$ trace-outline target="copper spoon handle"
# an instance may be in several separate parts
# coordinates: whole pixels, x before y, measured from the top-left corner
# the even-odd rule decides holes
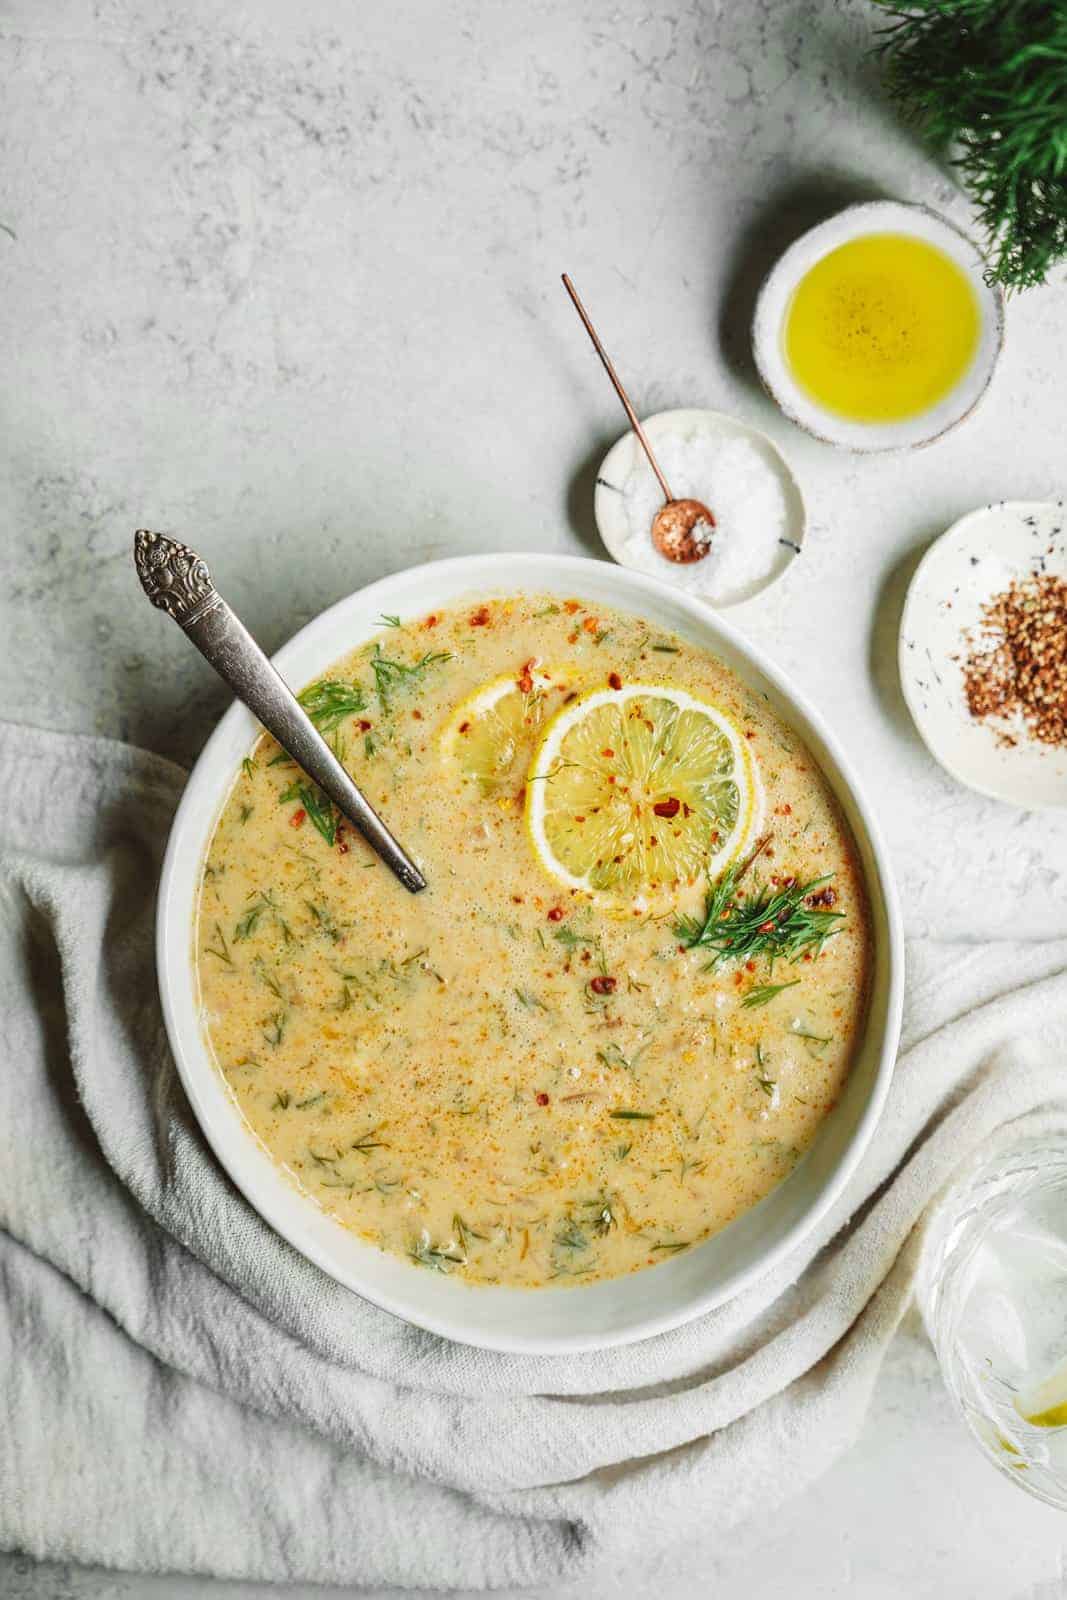
[[[585,309],[569,276],[564,272],[562,281],[613,385],[628,418],[662,490],[666,502],[673,502],[674,497],[656,459],[642,425]]]
[[[157,533],[141,529],[135,534],[134,555],[140,582],[151,602],[172,617],[242,702],[357,829],[405,888],[414,893],[426,888],[426,880],[362,794],[273,666],[226,602],[214,588],[208,568],[193,549]]]

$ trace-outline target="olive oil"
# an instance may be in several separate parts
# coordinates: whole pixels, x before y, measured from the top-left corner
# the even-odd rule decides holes
[[[920,238],[906,234],[880,233],[855,238],[828,253],[800,280],[787,311],[784,332],[785,356],[796,382],[823,408],[851,421],[876,423],[898,421],[928,411],[955,388],[973,362],[979,342],[980,316],[977,297],[966,275],[944,251]]]

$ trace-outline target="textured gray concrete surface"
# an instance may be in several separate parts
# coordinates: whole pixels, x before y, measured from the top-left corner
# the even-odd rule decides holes
[[[765,426],[788,452],[808,499],[812,527],[804,556],[781,587],[734,615],[818,703],[846,740],[883,816],[911,930],[964,938],[1067,932],[1067,816],[1020,814],[961,790],[931,762],[910,727],[895,672],[895,636],[906,582],[923,547],[956,516],[989,498],[1062,495],[1067,414],[1067,305],[1061,283],[1010,304],[1006,351],[990,397],[961,431],[911,458],[851,458],[805,439],[781,420],[755,384],[746,331],[759,276],[787,240],[843,200],[883,193],[927,202],[967,224],[968,204],[885,102],[868,58],[872,8],[863,1],[528,0],[406,0],[349,7],[325,0],[223,7],[206,0],[4,0],[0,7],[0,256],[5,470],[0,478],[0,706],[6,718],[107,733],[191,762],[226,698],[177,632],[139,598],[128,554],[138,524],[180,533],[208,555],[219,582],[268,648],[322,607],[367,580],[418,561],[471,550],[548,548],[602,555],[590,516],[594,465],[620,429],[616,406],[557,282],[561,268],[574,274],[644,411],[672,404],[715,404]],[[603,1594],[807,1595],[1041,1597],[1065,1594],[1063,1521],[999,1482],[953,1422],[918,1333],[897,1346],[861,1445],[821,1486],[730,1551],[689,1549],[653,1572],[606,1579]],[[9,1557],[0,1562],[0,1593],[34,1600],[131,1596],[191,1600],[226,1592],[201,1581],[81,1574]]]

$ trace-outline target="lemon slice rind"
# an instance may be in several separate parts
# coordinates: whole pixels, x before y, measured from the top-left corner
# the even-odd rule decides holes
[[[558,882],[604,903],[647,905],[664,899],[673,902],[682,886],[681,882],[637,881],[620,871],[618,886],[593,881],[594,874],[604,875],[601,863],[594,863],[582,873],[569,867],[550,837],[553,826],[548,790],[572,764],[564,761],[563,748],[568,736],[603,707],[623,708],[636,699],[670,704],[677,720],[689,713],[688,730],[698,736],[702,724],[719,744],[724,740],[730,756],[729,770],[720,774],[725,782],[733,781],[738,791],[737,814],[729,831],[700,856],[700,870],[718,874],[745,850],[755,837],[763,812],[763,788],[749,746],[732,719],[719,708],[683,690],[666,684],[634,683],[618,689],[596,689],[561,709],[544,730],[527,773],[526,822],[532,847],[545,871]],[[654,787],[685,788],[686,756],[676,752],[653,772]],[[706,812],[693,824],[684,821],[680,826],[696,836],[709,819]],[[614,805],[614,796],[605,771],[603,795]],[[661,819],[649,824],[661,832],[673,819]],[[598,781],[595,775],[584,780],[586,793]],[[621,775],[627,776],[624,756],[619,759]],[[699,799],[687,815],[701,812]],[[654,734],[649,751],[656,755]],[[687,864],[693,867],[693,851]],[[599,752],[607,762],[607,751]]]

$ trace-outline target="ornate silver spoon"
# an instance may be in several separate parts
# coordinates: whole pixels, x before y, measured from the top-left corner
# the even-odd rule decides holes
[[[405,887],[413,894],[425,888],[427,882],[330,749],[283,680],[213,584],[206,564],[192,548],[153,531],[137,530],[134,542],[134,557],[141,584],[152,603],[173,618],[224,681],[359,832]]]

